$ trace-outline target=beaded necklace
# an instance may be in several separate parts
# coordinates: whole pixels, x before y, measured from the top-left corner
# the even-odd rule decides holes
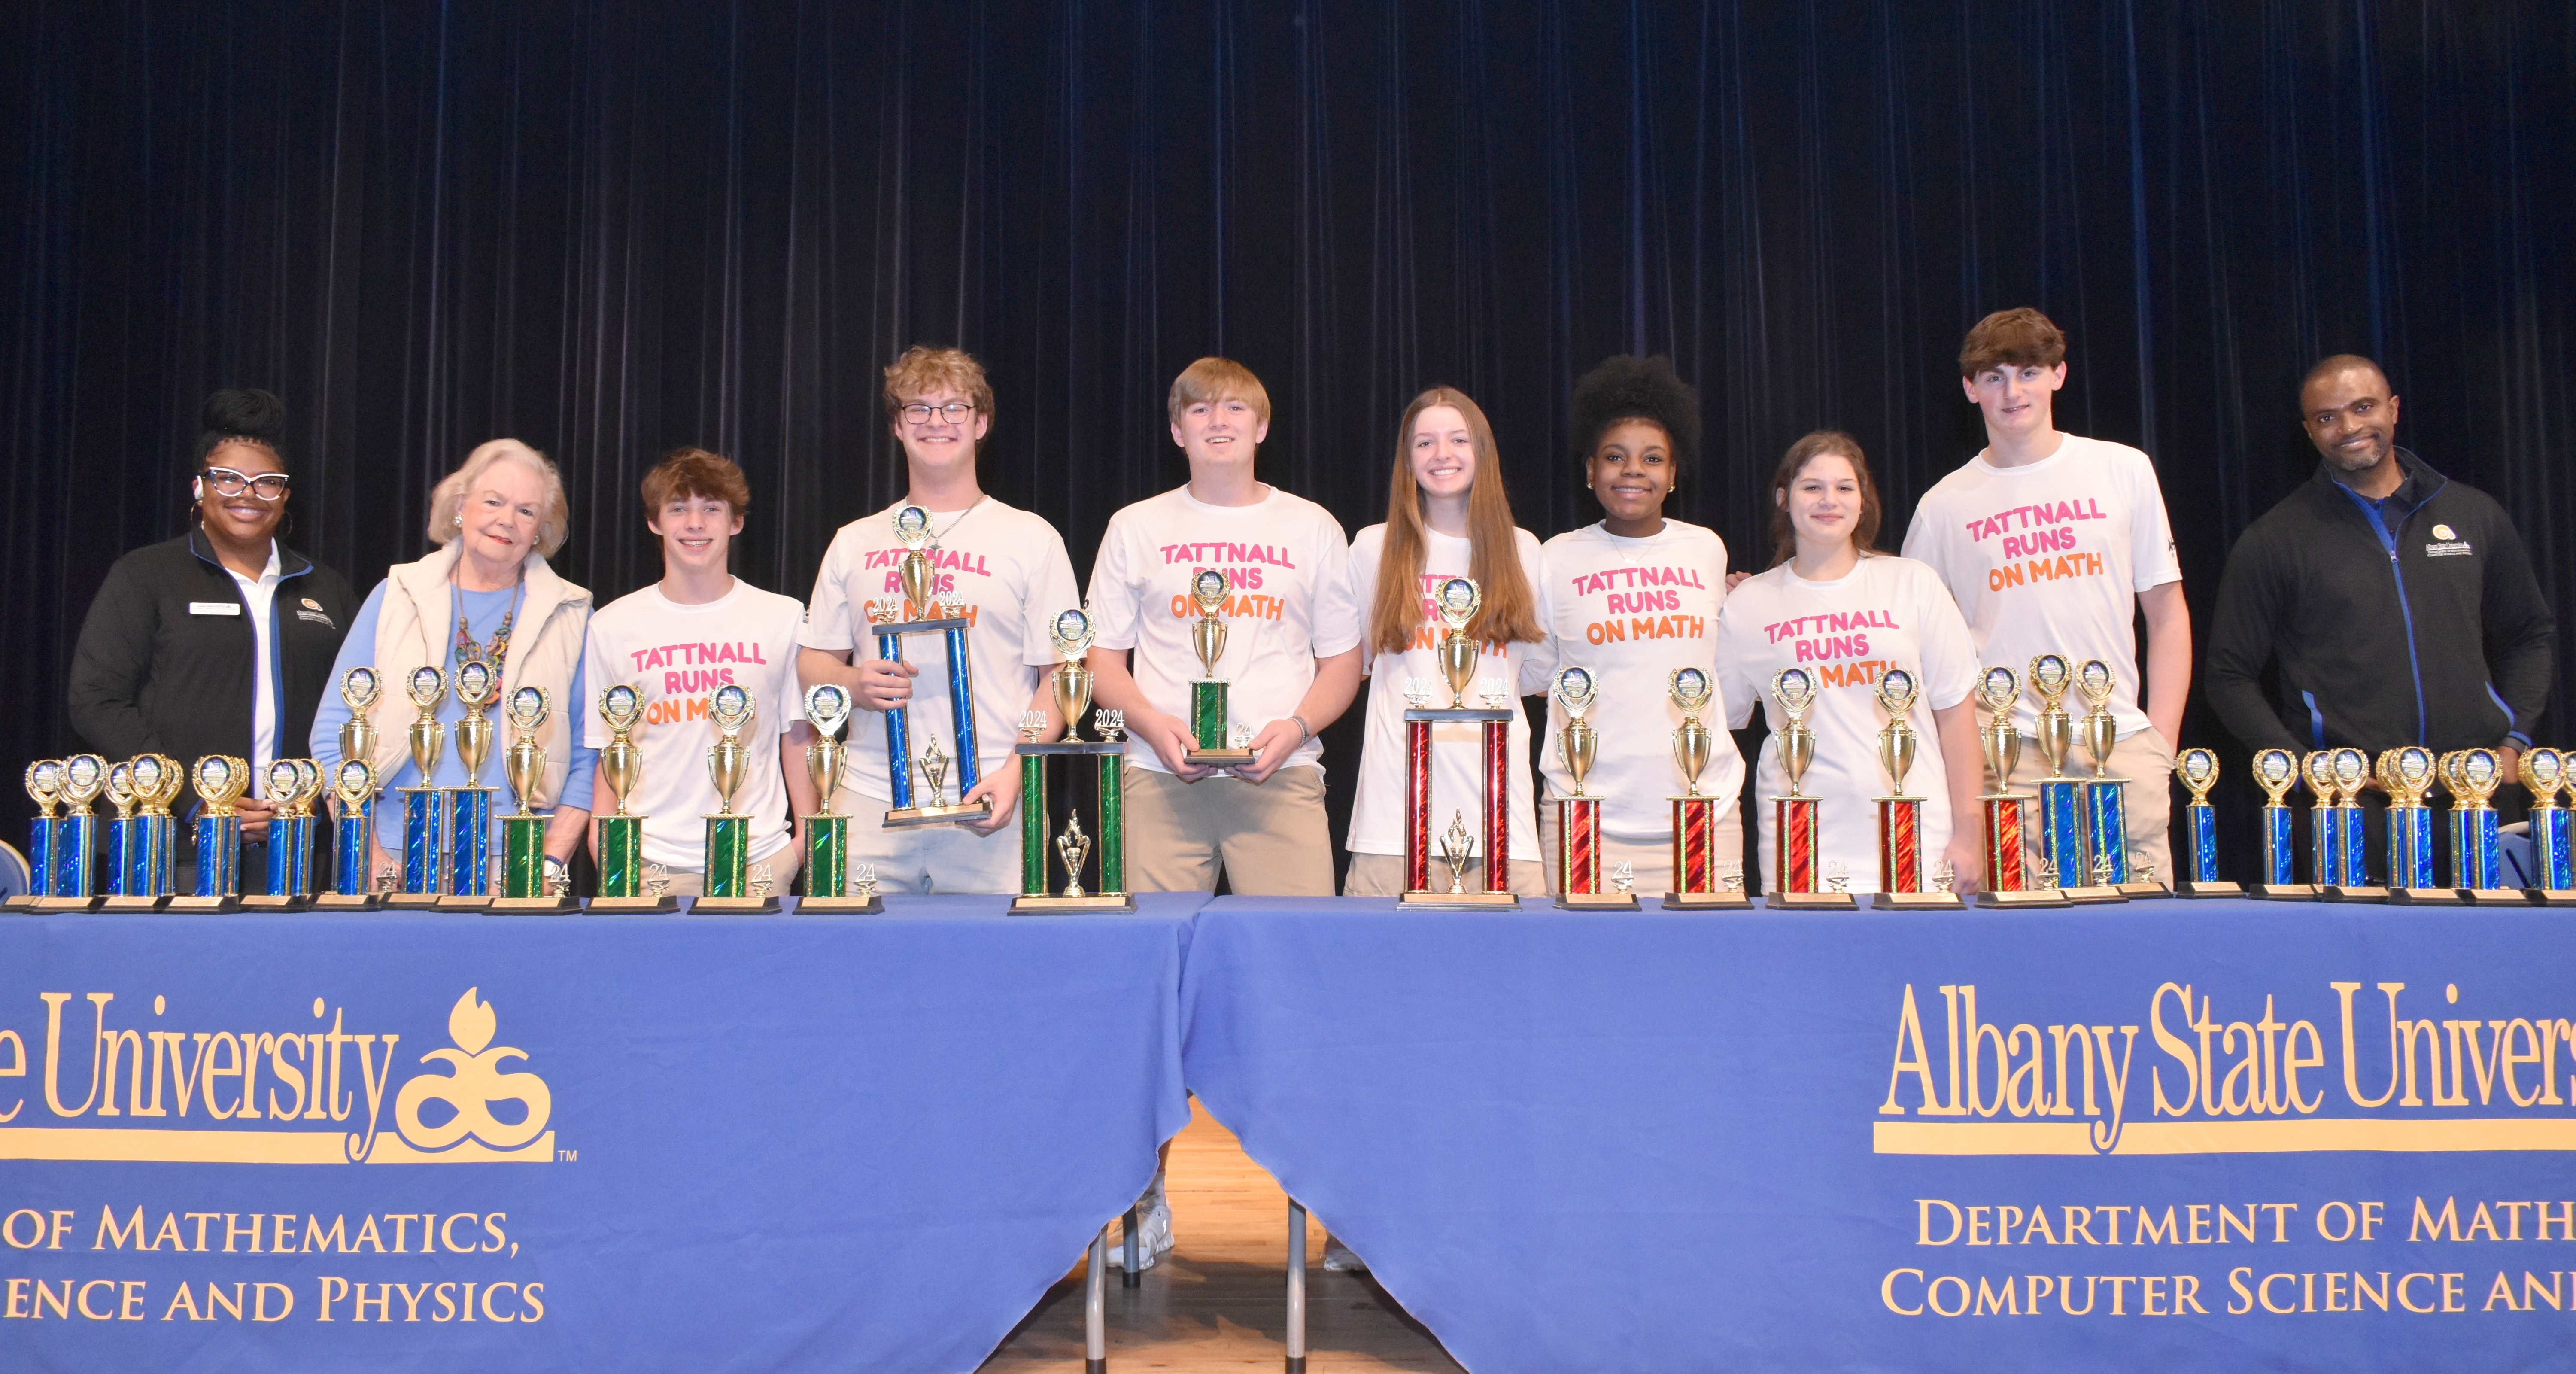
[[[497,679],[503,674],[509,647],[509,641],[516,614],[524,602],[525,582],[523,576],[517,585],[510,609],[504,614],[488,646],[478,649],[465,614],[461,586],[451,579],[453,617],[456,625],[455,664],[459,666],[479,658],[488,664]]]

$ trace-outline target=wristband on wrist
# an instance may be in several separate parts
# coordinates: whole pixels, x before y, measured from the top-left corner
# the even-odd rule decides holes
[[[1292,713],[1288,719],[1297,724],[1301,731],[1301,746],[1312,739],[1313,733],[1312,729],[1301,715]]]

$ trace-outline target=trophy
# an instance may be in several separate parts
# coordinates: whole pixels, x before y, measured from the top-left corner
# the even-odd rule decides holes
[[[52,882],[47,895],[34,906],[37,911],[56,912],[89,910],[103,896],[98,868],[100,818],[92,811],[92,804],[107,789],[109,764],[99,755],[83,753],[69,757],[61,762],[59,795],[66,813],[56,819],[52,846]]]
[[[718,687],[708,699],[708,715],[717,730],[717,742],[708,749],[707,766],[719,799],[719,812],[704,817],[703,894],[692,903],[693,914],[767,914],[779,909],[773,892],[753,892],[749,855],[751,817],[738,812],[737,796],[751,769],[751,753],[739,737],[756,715],[756,701],[747,687],[730,683]]]
[[[2396,902],[2448,904],[2459,901],[2457,890],[2437,886],[2434,822],[2426,799],[2437,783],[2437,759],[2432,751],[2421,746],[2404,746],[2381,752],[2376,761],[2375,774],[2389,798],[2387,843],[2389,900]]]
[[[1667,680],[1668,697],[1683,714],[1682,724],[1670,733],[1671,753],[1685,780],[1684,794],[1672,797],[1672,883],[1662,902],[1665,909],[1744,909],[1752,905],[1738,878],[1730,883],[1723,880],[1729,871],[1740,875],[1740,856],[1735,856],[1732,870],[1721,864],[1715,852],[1718,807],[1735,805],[1735,801],[1702,794],[1697,782],[1714,754],[1714,735],[1700,717],[1716,695],[1710,672],[1695,666],[1672,671]]]
[[[1878,824],[1879,892],[1872,905],[1883,909],[1957,909],[1962,899],[1945,887],[1924,891],[1921,845],[1922,798],[1907,794],[1904,782],[1919,750],[1919,738],[1909,718],[1920,692],[1912,673],[1893,667],[1880,673],[1873,693],[1888,718],[1878,737],[1877,758],[1891,784],[1890,795],[1875,799]]]
[[[2214,751],[2198,747],[2180,751],[2173,770],[2191,794],[2185,811],[2190,842],[2189,877],[2176,884],[2176,894],[2188,898],[2241,897],[2241,885],[2218,877],[2215,809],[2207,797],[2220,779],[2220,764]]]
[[[449,790],[448,811],[449,841],[448,880],[438,907],[443,910],[478,910],[486,908],[492,895],[492,858],[493,806],[495,789],[480,783],[480,771],[491,752],[494,725],[486,713],[501,691],[500,679],[487,662],[475,658],[460,664],[453,677],[453,693],[465,712],[455,727],[456,751],[466,771],[466,784]]]
[[[2345,815],[2338,806],[2339,784],[2333,769],[2333,751],[2321,749],[2309,752],[2301,758],[2299,771],[2312,796],[2310,834],[2311,870],[2314,886],[2319,892],[2341,886],[2347,848],[2343,839]]]
[[[2064,656],[2051,653],[2032,658],[2025,681],[2042,700],[2034,722],[2035,738],[2049,771],[2038,785],[2041,850],[2067,888],[2084,887],[2090,870],[2084,850],[2083,781],[2068,775],[2065,767],[2074,738],[2074,721],[2061,699],[2075,687],[2073,671]]]
[[[2079,734],[2091,762],[2092,776],[2081,782],[2086,832],[2085,852],[2096,884],[2109,887],[2115,897],[2167,895],[2160,883],[2133,881],[2126,831],[2125,789],[2129,780],[2111,775],[2111,756],[2118,742],[2117,723],[2108,706],[2117,689],[2113,671],[2106,661],[2092,658],[2078,666],[2075,684],[2090,708],[2079,724]]]
[[[1442,909],[1516,909],[1519,899],[1509,891],[1508,731],[1512,715],[1508,705],[1467,706],[1466,692],[1482,653],[1482,643],[1466,631],[1481,610],[1482,590],[1472,578],[1452,577],[1441,580],[1433,589],[1432,607],[1445,629],[1435,644],[1435,659],[1452,698],[1449,707],[1409,706],[1403,714],[1407,767],[1406,888],[1398,903],[1405,907]],[[1467,890],[1460,881],[1447,892],[1434,890],[1431,879],[1432,746],[1436,724],[1471,722],[1480,726],[1483,792],[1480,809],[1485,856],[1482,891]],[[1452,818],[1464,825],[1462,812]]]
[[[374,763],[377,733],[372,720],[372,710],[381,690],[379,678],[372,666],[357,666],[346,672],[339,690],[350,712],[349,718],[342,724],[340,736],[340,758],[356,759]]]
[[[599,771],[614,796],[613,810],[595,820],[600,895],[587,903],[590,912],[657,913],[676,911],[677,901],[652,883],[643,856],[644,818],[626,810],[644,773],[644,755],[631,736],[644,715],[645,705],[636,687],[617,683],[602,691],[597,708],[611,732],[611,742],[599,753]]]
[[[2336,885],[2322,888],[2321,895],[2330,901],[2375,902],[2388,900],[2387,889],[2369,883],[2368,836],[2360,795],[2373,774],[2371,757],[2361,749],[2346,746],[2328,751],[2325,770],[2336,793],[2334,839],[2341,846]]]
[[[247,762],[232,756],[210,755],[197,759],[190,780],[202,804],[195,825],[197,869],[194,894],[173,897],[169,910],[208,914],[237,910],[240,888],[241,819],[234,805],[252,781]]]
[[[2555,906],[2576,905],[2576,854],[2572,854],[2568,825],[2569,811],[2556,800],[2560,789],[2576,783],[2569,775],[2565,754],[2554,748],[2538,747],[2522,751],[2517,773],[2533,798],[2527,812],[2527,827],[2533,855],[2534,883],[2524,894],[2536,904]]]
[[[2436,768],[2452,798],[2453,886],[2461,892],[2463,900],[2479,904],[2528,901],[2520,891],[2501,889],[2498,818],[2489,798],[2505,780],[2496,750],[2479,748],[2444,755]]]
[[[177,823],[169,808],[186,781],[185,772],[173,758],[149,752],[118,766],[126,770],[133,814],[124,821],[123,879],[119,895],[109,896],[102,904],[104,910],[136,912],[160,910],[174,893]],[[117,770],[109,770],[112,784]]]
[[[1556,906],[1566,909],[1636,909],[1637,901],[1628,891],[1601,892],[1600,798],[1585,793],[1584,781],[1597,756],[1598,734],[1585,717],[1597,700],[1598,684],[1589,668],[1569,667],[1559,670],[1551,684],[1551,694],[1566,718],[1555,739],[1560,757],[1573,783],[1573,795],[1555,800],[1559,841],[1554,857]]]
[[[55,856],[63,818],[57,809],[64,789],[64,760],[42,760],[30,763],[24,773],[24,788],[38,807],[30,825],[28,853],[29,892],[6,899],[9,910],[31,910],[35,903],[54,894]]]
[[[803,711],[817,738],[805,750],[806,771],[819,799],[817,810],[806,818],[804,874],[807,894],[797,908],[806,914],[872,914],[884,909],[875,891],[872,872],[860,895],[849,895],[851,880],[848,851],[850,817],[836,813],[834,799],[847,765],[847,750],[842,738],[852,711],[848,690],[836,684],[819,684],[806,690]]]
[[[1767,901],[1773,908],[1849,908],[1855,904],[1847,891],[1821,886],[1819,801],[1803,793],[1803,775],[1813,762],[1816,736],[1804,719],[1815,703],[1817,691],[1814,675],[1805,667],[1791,667],[1775,673],[1770,691],[1786,720],[1774,733],[1773,745],[1788,785],[1785,795],[1771,797],[1773,812],[1772,838],[1777,886]]]
[[[1202,678],[1191,683],[1191,730],[1199,746],[1183,755],[1185,763],[1222,768],[1248,766],[1254,762],[1253,751],[1234,742],[1234,733],[1229,724],[1228,684],[1215,676],[1226,646],[1229,629],[1221,616],[1232,588],[1226,571],[1203,567],[1192,574],[1190,597],[1200,613],[1192,628],[1192,645],[1204,669]]]
[[[405,681],[406,692],[418,713],[408,730],[409,753],[419,776],[416,786],[400,788],[403,807],[403,846],[400,887],[394,904],[435,907],[450,877],[450,851],[453,792],[434,785],[446,729],[436,716],[448,688],[443,671],[434,665],[415,668]]]
[[[333,829],[332,891],[314,896],[312,905],[319,910],[364,911],[376,908],[374,873],[372,869],[375,803],[379,788],[374,764],[364,754],[344,754],[332,782],[332,793],[339,806]],[[349,740],[344,726],[344,745]]]
[[[244,909],[283,911],[308,908],[316,892],[312,859],[313,803],[322,793],[324,780],[318,762],[310,759],[273,759],[267,771],[265,795],[277,804],[269,826],[267,884],[265,893],[241,898]]]
[[[499,891],[489,904],[493,911],[526,913],[570,910],[572,899],[556,890],[559,866],[549,861],[544,844],[551,816],[535,811],[534,800],[548,768],[549,757],[537,738],[551,715],[551,696],[544,688],[525,684],[511,692],[503,704],[503,717],[512,734],[501,755],[504,775],[515,801],[515,812],[501,819],[502,852],[499,867]]]
[[[2054,885],[2039,885],[2029,882],[2030,865],[2025,846],[2025,795],[2013,791],[2011,779],[2019,761],[2021,739],[2014,718],[2022,688],[2018,675],[2008,666],[1986,667],[1975,690],[1976,700],[1989,714],[1979,733],[1984,770],[1993,778],[1993,790],[1980,795],[1985,841],[1983,884],[1977,900],[1983,906],[2063,906],[2068,902]]]
[[[2250,892],[2263,898],[2303,900],[2318,896],[2316,886],[2294,881],[2295,841],[2291,808],[2282,800],[2300,780],[2301,766],[2288,749],[2270,748],[2257,751],[2251,760],[2255,778],[2267,798],[2262,810],[2262,881],[2248,887]]]
[[[106,822],[102,882],[106,902],[117,902],[126,897],[129,866],[128,846],[136,803],[131,761],[121,761],[108,766],[101,793],[113,809],[113,816]],[[102,909],[114,910],[121,908],[103,905]]]
[[[898,578],[906,600],[905,614],[927,617],[873,626],[881,658],[901,662],[904,637],[934,633],[943,635],[960,797],[972,791],[981,780],[967,639],[970,622],[953,607],[934,604],[937,550],[927,510],[907,504],[893,514],[895,535],[906,551],[898,559]],[[926,804],[915,804],[908,704],[899,704],[885,714],[891,802],[882,822],[888,828],[986,819],[991,813],[990,799],[980,798],[972,804],[944,804],[939,793],[947,762],[934,738],[919,763],[932,794]]]
[[[1100,741],[1082,740],[1072,726],[1089,704],[1091,675],[1079,662],[1093,635],[1086,612],[1070,608],[1056,617],[1050,633],[1066,661],[1055,670],[1053,697],[1068,726],[1062,742],[1040,742],[1048,723],[1044,712],[1024,712],[1015,751],[1021,771],[1022,890],[1009,907],[1013,914],[1135,910],[1134,898],[1126,890],[1124,869],[1123,714],[1103,711],[1094,719]],[[1082,829],[1078,804],[1069,803],[1066,830],[1052,836],[1048,760],[1086,758],[1092,760],[1100,831],[1097,842]],[[1049,892],[1049,852],[1065,867],[1067,884],[1059,891]],[[1094,887],[1086,891],[1082,879],[1096,851],[1098,862]]]

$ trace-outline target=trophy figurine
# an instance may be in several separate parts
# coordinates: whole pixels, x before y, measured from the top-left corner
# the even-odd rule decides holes
[[[600,716],[611,732],[610,742],[599,753],[599,772],[614,797],[612,809],[595,820],[600,895],[588,903],[590,912],[657,913],[676,910],[677,901],[652,883],[643,854],[643,817],[627,810],[644,772],[644,755],[632,736],[644,716],[645,705],[638,690],[630,684],[615,684],[603,690],[597,703]]]
[[[1905,781],[1919,751],[1919,737],[1909,718],[1921,692],[1913,674],[1901,668],[1887,668],[1880,673],[1873,692],[1887,719],[1878,736],[1877,758],[1890,783],[1890,795],[1875,799],[1878,825],[1879,891],[1872,905],[1892,909],[1956,909],[1964,903],[1947,888],[1924,889],[1921,820],[1924,799],[1907,794]]]
[[[1055,839],[1055,847],[1066,876],[1065,886],[1058,895],[1062,899],[1074,900],[1086,898],[1081,879],[1086,869],[1092,845],[1090,837],[1084,833],[1080,824],[1079,807],[1070,810],[1065,830]]]
[[[311,759],[273,759],[265,776],[265,795],[277,804],[269,827],[266,892],[241,898],[244,909],[276,911],[305,910],[316,896],[313,866],[313,804],[321,795],[324,783],[319,764]]]
[[[1774,674],[1770,694],[1779,707],[1784,721],[1775,731],[1771,745],[1787,784],[1786,794],[1770,798],[1773,810],[1772,838],[1776,886],[1767,903],[1774,908],[1849,908],[1855,904],[1849,893],[1822,887],[1819,801],[1803,794],[1803,776],[1814,760],[1815,734],[1804,718],[1814,706],[1818,688],[1811,670],[1792,666]]]
[[[24,774],[25,791],[38,807],[30,825],[28,853],[29,893],[7,899],[9,910],[30,910],[39,901],[54,895],[55,857],[63,819],[58,809],[64,786],[64,760],[41,760],[28,764]]]
[[[2571,854],[2568,810],[2558,803],[2558,791],[2576,784],[2569,774],[2565,755],[2556,748],[2536,747],[2522,752],[2517,771],[2532,799],[2527,812],[2527,825],[2532,851],[2532,886],[2524,890],[2527,898],[2537,904],[2553,906],[2576,905],[2576,855]]]
[[[2090,708],[2078,724],[2078,733],[2091,763],[2091,776],[2080,781],[2088,872],[2094,877],[2086,896],[2108,890],[2100,899],[2168,895],[2160,884],[2133,881],[2126,829],[2126,790],[2129,780],[2111,774],[2111,758],[2118,741],[2117,723],[2108,706],[2117,691],[2116,675],[2105,660],[2085,660],[2076,671],[2076,687]]]
[[[1482,642],[1467,631],[1481,610],[1482,588],[1471,578],[1449,577],[1434,586],[1430,607],[1445,628],[1434,646],[1435,658],[1452,702],[1443,709],[1428,704],[1437,698],[1408,680],[1404,724],[1406,747],[1405,889],[1399,905],[1439,909],[1490,909],[1518,907],[1518,898],[1509,891],[1508,730],[1513,713],[1506,702],[1469,707],[1466,694],[1482,654]],[[1432,752],[1436,726],[1475,723],[1480,731],[1482,797],[1480,812],[1486,858],[1483,890],[1436,891],[1431,881]]]
[[[2493,749],[2477,748],[2446,755],[2439,774],[2452,797],[2453,885],[2471,903],[2526,903],[2522,891],[2502,889],[2497,815],[2489,798],[2504,781],[2499,754]]]
[[[1076,608],[1057,614],[1049,633],[1063,661],[1053,671],[1051,699],[1068,727],[1062,742],[1041,742],[1051,725],[1045,712],[1024,712],[1015,752],[1021,771],[1022,888],[1009,909],[1015,914],[1134,910],[1134,897],[1126,891],[1124,860],[1123,762],[1126,749],[1122,715],[1102,710],[1094,718],[1099,740],[1083,740],[1074,726],[1090,707],[1091,672],[1081,663],[1095,634],[1086,612]],[[1077,808],[1070,808],[1067,831],[1051,836],[1050,760],[1090,760],[1100,828],[1096,840],[1081,830]],[[1067,885],[1059,892],[1049,892],[1047,859],[1051,851],[1067,870]],[[1096,881],[1086,889],[1081,876],[1096,856]]]
[[[751,891],[749,853],[751,817],[740,814],[735,800],[751,769],[751,755],[740,736],[756,716],[756,701],[749,689],[730,682],[717,688],[709,697],[708,714],[719,735],[707,753],[709,774],[719,798],[719,812],[704,817],[703,894],[692,905],[692,912],[711,914],[762,914],[778,910],[775,895]]]
[[[2346,746],[2329,751],[2324,769],[2336,793],[2334,839],[2341,846],[2336,885],[2322,889],[2321,895],[2330,900],[2353,902],[2380,902],[2388,899],[2388,889],[2371,884],[2368,871],[2368,837],[2360,795],[2373,775],[2371,757],[2358,748]]]
[[[434,785],[446,730],[436,716],[447,691],[446,675],[436,666],[415,668],[405,681],[405,689],[418,714],[409,727],[407,739],[411,759],[419,775],[417,786],[400,788],[403,808],[403,846],[400,887],[395,898],[395,905],[435,906],[450,876],[450,844],[452,837],[452,792]]]
[[[1571,797],[1555,799],[1558,841],[1553,874],[1558,908],[1635,910],[1638,902],[1625,888],[1606,893],[1601,890],[1601,798],[1586,794],[1585,779],[1597,757],[1598,735],[1586,718],[1598,697],[1598,683],[1589,669],[1577,666],[1560,669],[1551,683],[1550,693],[1565,715],[1565,724],[1557,733],[1556,746],[1574,787]]]
[[[805,691],[803,712],[816,737],[803,753],[807,776],[818,797],[817,809],[805,819],[805,895],[797,909],[808,914],[870,914],[884,909],[870,882],[859,896],[850,895],[851,875],[848,854],[850,817],[835,811],[835,797],[847,768],[848,750],[842,739],[853,709],[849,692],[837,684],[818,684]]]
[[[1682,722],[1670,735],[1671,754],[1685,781],[1684,793],[1672,797],[1672,883],[1662,902],[1666,910],[1745,909],[1751,904],[1739,881],[1731,884],[1722,881],[1726,871],[1715,851],[1718,808],[1735,803],[1701,793],[1698,781],[1714,754],[1714,736],[1699,714],[1715,699],[1715,684],[1707,669],[1689,667],[1673,671],[1667,678],[1667,696],[1682,715]],[[1729,856],[1740,873],[1740,856]]]
[[[374,766],[364,755],[344,755],[330,786],[338,812],[333,828],[332,891],[315,895],[312,905],[319,910],[364,911],[376,908],[375,882],[372,870],[375,805],[379,786]]]
[[[2251,760],[2255,779],[2267,798],[2261,812],[2263,881],[2250,885],[2247,890],[2258,897],[2293,900],[2314,899],[2318,894],[2315,885],[2296,883],[2294,870],[2295,848],[2292,810],[2282,799],[2300,782],[2300,764],[2287,749],[2271,748],[2257,751]]]
[[[2051,653],[2033,657],[2024,680],[2042,700],[2034,721],[2034,737],[2049,770],[2037,788],[2042,852],[2068,886],[2081,886],[2090,870],[2084,850],[2083,781],[2065,771],[2075,735],[2075,720],[2063,705],[2063,697],[2076,686],[2072,667],[2063,656]]]
[[[1217,678],[1217,668],[1227,645],[1228,627],[1222,615],[1231,591],[1230,579],[1224,569],[1202,568],[1192,574],[1190,597],[1200,615],[1192,627],[1192,645],[1202,665],[1202,678],[1191,683],[1191,731],[1199,746],[1184,754],[1185,763],[1220,768],[1247,766],[1254,762],[1252,750],[1237,742],[1229,723],[1229,684]]]
[[[902,662],[904,640],[913,635],[936,634],[942,636],[948,679],[948,699],[960,796],[972,792],[981,780],[968,641],[971,624],[961,608],[936,602],[938,548],[927,510],[909,503],[893,512],[894,533],[904,550],[896,567],[905,600],[904,615],[913,618],[871,626],[881,659]],[[980,820],[990,816],[990,801],[982,798],[970,805],[944,805],[935,792],[946,765],[934,739],[921,761],[923,775],[934,780],[930,804],[916,805],[909,702],[885,712],[891,802],[882,822],[887,828]]]
[[[534,809],[550,758],[537,738],[551,717],[552,697],[543,687],[524,685],[511,691],[501,712],[512,736],[502,752],[503,774],[514,799],[514,812],[501,820],[502,851],[499,866],[499,890],[489,907],[496,912],[532,913],[569,910],[571,899],[555,890],[557,866],[550,863],[544,843],[551,817]]]
[[[202,803],[195,825],[197,870],[194,894],[174,897],[168,909],[205,915],[237,910],[240,894],[241,819],[234,805],[252,781],[248,763],[232,756],[211,755],[196,760],[190,782]]]
[[[2383,751],[2376,760],[2375,773],[2389,799],[2387,818],[2388,889],[2391,902],[2453,904],[2460,900],[2457,890],[2437,885],[2434,820],[2426,799],[2438,783],[2436,755],[2426,747],[2409,745]]]
[[[2176,757],[2175,772],[2191,795],[2186,808],[2186,827],[2190,842],[2188,862],[2190,876],[2176,884],[2176,894],[2190,899],[2243,896],[2241,885],[2218,877],[2216,810],[2207,797],[2220,779],[2220,763],[2214,751],[2197,747],[2184,750]]]
[[[464,662],[456,669],[452,685],[455,697],[465,713],[454,729],[457,754],[466,771],[466,784],[451,790],[447,806],[449,817],[449,875],[439,907],[444,910],[479,910],[487,907],[493,892],[492,836],[495,789],[481,783],[480,772],[491,752],[495,726],[486,713],[501,691],[499,677],[486,662],[476,659]]]

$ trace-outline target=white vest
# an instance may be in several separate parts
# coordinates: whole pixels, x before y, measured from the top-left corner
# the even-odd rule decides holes
[[[584,705],[570,699],[572,683],[583,654],[591,594],[554,573],[541,555],[531,553],[523,566],[524,599],[511,631],[502,689],[490,714],[495,718],[493,769],[515,733],[502,717],[501,705],[518,686],[535,684],[547,692],[552,710],[536,737],[548,760],[531,804],[543,810],[560,798]],[[424,559],[390,568],[377,620],[374,664],[383,688],[372,715],[379,739],[374,761],[380,777],[388,777],[409,758],[408,728],[419,713],[404,688],[411,671],[424,665],[451,669],[454,630],[450,575],[461,554],[461,542],[453,541]]]

